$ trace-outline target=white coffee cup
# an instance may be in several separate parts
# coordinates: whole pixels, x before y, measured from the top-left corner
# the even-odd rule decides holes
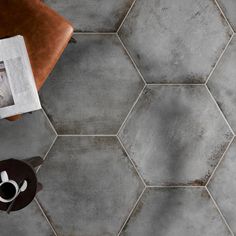
[[[2,171],[0,174],[2,182],[0,184],[0,201],[4,203],[7,203],[12,201],[16,198],[18,194],[19,188],[18,184],[13,180],[9,180],[9,179],[8,175],[6,171]]]

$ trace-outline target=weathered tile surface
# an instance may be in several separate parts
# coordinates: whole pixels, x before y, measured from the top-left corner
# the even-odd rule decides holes
[[[9,215],[5,212],[1,212],[0,215],[0,229],[1,227],[0,234],[2,236],[53,236],[54,234],[52,230],[35,202],[32,202],[31,204],[26,207],[28,208],[23,209],[20,211],[15,212],[11,212]]]
[[[231,32],[226,22],[220,14],[219,10],[212,0],[154,0],[137,0],[119,33],[121,37],[131,54],[147,82],[150,83],[203,83],[207,78],[221,53],[229,39]]]
[[[175,189],[150,189],[145,192],[138,205],[131,216],[121,236],[142,236],[146,235],[166,236],[200,236],[204,235],[211,236],[227,236],[231,235],[229,231],[211,200],[206,190],[193,188],[179,188]]]
[[[217,203],[230,226],[232,230],[236,233],[236,198],[235,200],[236,192],[236,171],[235,173],[236,165],[236,141],[235,139],[232,143],[223,160],[220,164],[211,180],[209,185],[209,189]]]
[[[22,159],[35,156],[39,156],[44,157],[51,145],[56,136],[49,123],[47,119],[44,115],[42,111],[36,111],[31,114],[27,114],[23,115],[22,119],[12,122],[4,119],[0,121],[0,160],[11,158]]]
[[[214,0],[137,0],[118,33],[147,82],[170,85],[148,85],[119,133],[119,137],[132,158],[134,164],[148,185],[163,186],[159,188],[147,188],[133,211],[120,236],[232,236],[205,188],[199,187],[183,187],[183,185],[205,185],[233,137],[230,129],[205,85],[173,85],[175,84],[204,83],[229,40],[232,33]],[[144,84],[116,34],[98,34],[93,32],[116,32],[134,0],[45,0],[44,2],[71,21],[77,31],[94,33],[90,34],[82,33],[74,34],[77,44],[69,44],[40,93],[42,104],[58,133],[67,135],[58,137],[38,173],[39,181],[43,183],[43,189],[37,196],[44,210],[59,236],[117,236],[144,188],[143,184],[124,150],[116,137],[100,136],[108,134],[116,134],[142,89]],[[0,160],[11,158],[21,159],[34,156],[45,156],[56,136],[46,117],[41,110],[23,116],[22,120],[12,122],[0,120]],[[236,81],[236,38],[235,36],[206,84],[232,128],[236,133],[236,97],[235,93]],[[236,140],[234,140],[207,186],[211,192],[225,218],[236,235],[236,199],[236,174]],[[24,209],[10,214],[0,212],[0,236],[54,236],[53,231],[35,201]],[[236,31],[236,0],[217,0],[232,26]]]
[[[75,35],[78,41],[76,44],[69,44],[62,57],[53,72],[50,79],[46,83],[40,93],[43,107],[44,107],[52,122],[59,133],[74,134],[116,134],[119,128],[139,94],[143,86],[143,82],[115,35]]]
[[[193,86],[187,85],[183,86],[173,85],[168,86],[162,85],[153,85],[147,87],[136,105],[119,135],[131,157],[136,164],[138,169],[148,183],[152,185],[184,185],[188,184],[195,185],[204,185],[206,181],[221,157],[232,137],[232,133],[227,125],[206,89],[204,85],[197,85]]]
[[[142,182],[138,177],[117,139],[114,137],[59,137],[50,152],[43,167],[39,171],[39,178],[44,186],[44,190],[38,194],[38,198],[50,217],[60,235],[93,236],[104,235],[108,236],[117,234],[121,226],[141,192],[143,188]]]
[[[133,0],[89,0],[69,0],[65,1],[57,0],[45,0],[44,2],[68,19],[72,22],[76,30],[90,32],[113,32],[117,30],[122,21],[129,9],[133,1]]]
[[[218,2],[221,8],[229,21],[231,25],[234,29],[235,32],[236,30],[236,17],[235,13],[236,9],[236,1],[234,0],[218,0]]]
[[[234,37],[229,45],[227,49],[217,66],[209,80],[207,84],[212,94],[226,117],[226,118],[233,129],[236,133],[236,95],[235,91],[236,85],[236,64],[235,66],[236,59],[236,37]]]

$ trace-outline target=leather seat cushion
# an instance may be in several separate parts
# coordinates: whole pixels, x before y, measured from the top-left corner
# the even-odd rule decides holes
[[[49,75],[69,41],[73,32],[73,28],[69,22],[43,3],[38,0],[0,0],[0,38],[9,36],[20,35],[24,36],[32,68],[36,83],[37,89],[39,90]]]

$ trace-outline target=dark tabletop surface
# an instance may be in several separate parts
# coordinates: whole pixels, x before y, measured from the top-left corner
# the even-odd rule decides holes
[[[25,191],[20,193],[17,198],[11,210],[12,211],[16,211],[21,209],[28,205],[34,198],[36,194],[37,188],[37,179],[36,174],[33,168],[28,164],[23,161],[18,160],[14,159],[7,159],[9,160],[0,161],[0,172],[5,171],[6,171],[10,180],[16,181],[18,185],[22,180],[26,180],[28,185],[26,190]],[[6,211],[10,203],[6,203],[0,202],[0,210]]]

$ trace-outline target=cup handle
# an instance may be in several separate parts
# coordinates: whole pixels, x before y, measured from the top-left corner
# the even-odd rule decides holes
[[[2,171],[0,174],[2,182],[6,182],[9,181],[8,175],[6,171]]]

